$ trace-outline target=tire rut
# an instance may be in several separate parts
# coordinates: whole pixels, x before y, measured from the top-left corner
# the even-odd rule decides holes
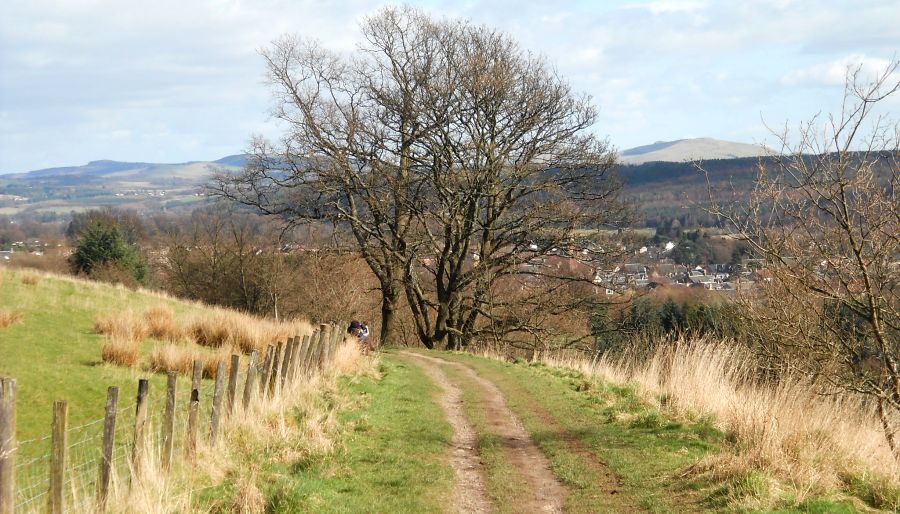
[[[518,418],[508,407],[504,396],[494,383],[477,374],[474,370],[463,364],[433,357],[409,352],[402,353],[415,358],[417,363],[429,363],[432,367],[451,366],[462,371],[481,389],[486,419],[491,431],[500,437],[504,441],[505,453],[513,466],[529,484],[532,494],[531,498],[523,498],[522,507],[527,512],[561,513],[566,490],[553,473],[550,462],[533,441],[524,426]]]
[[[461,389],[450,381],[440,367],[423,356],[408,352],[402,352],[402,355],[414,361],[442,391],[439,403],[454,432],[451,443],[450,462],[456,476],[456,482],[453,498],[457,512],[480,514],[491,512],[490,504],[487,498],[483,468],[477,447],[477,435],[463,413]]]

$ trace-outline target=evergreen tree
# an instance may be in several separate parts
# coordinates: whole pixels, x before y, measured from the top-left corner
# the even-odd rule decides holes
[[[114,224],[102,222],[95,222],[84,229],[79,238],[75,251],[69,259],[70,267],[74,273],[90,275],[105,266],[111,265],[120,269],[137,282],[144,282],[147,275],[147,267],[140,255],[136,245],[129,245],[118,226]]]

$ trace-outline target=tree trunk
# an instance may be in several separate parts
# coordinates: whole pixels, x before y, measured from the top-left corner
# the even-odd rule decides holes
[[[398,343],[395,339],[397,337],[396,330],[396,317],[400,295],[397,286],[382,286],[381,324],[380,336],[381,345],[388,345]],[[427,347],[431,347],[426,344]]]
[[[892,425],[889,414],[885,408],[885,400],[879,397],[878,402],[878,409],[877,409],[879,416],[887,442],[894,457],[897,462],[900,462],[900,442],[898,444],[896,430]]]

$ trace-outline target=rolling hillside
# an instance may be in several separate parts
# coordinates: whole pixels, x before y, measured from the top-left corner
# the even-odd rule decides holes
[[[174,164],[111,161],[105,160],[93,161],[85,165],[44,169],[21,173],[0,175],[0,214],[12,215],[23,214],[35,216],[58,214],[104,206],[112,206],[133,209],[143,212],[157,212],[189,207],[203,200],[203,186],[215,171],[235,171],[244,166],[244,155],[231,155],[215,161],[198,161]]]
[[[390,349],[365,359],[351,343],[340,348],[331,368],[292,388],[227,421],[224,442],[216,449],[203,443],[196,464],[178,465],[166,474],[150,470],[152,479],[126,481],[116,500],[115,512],[415,512],[808,513],[893,512],[900,504],[900,494],[884,444],[868,415],[831,399],[808,396],[792,386],[775,391],[770,384],[744,383],[737,358],[711,341],[701,346],[680,345],[668,364],[580,360],[528,362],[424,350]],[[106,385],[119,385],[123,389],[117,458],[129,459],[135,383],[139,377],[150,377],[150,403],[154,412],[162,407],[165,376],[150,369],[152,349],[173,333],[172,320],[212,319],[231,330],[261,322],[244,319],[233,325],[222,321],[222,311],[145,292],[61,277],[0,269],[0,313],[16,312],[11,324],[0,326],[0,375],[18,378],[20,491],[34,501],[23,512],[42,512],[51,404],[60,397],[69,400],[73,472],[97,463],[84,449],[98,443]],[[160,309],[171,310],[172,317],[139,342],[139,356],[133,367],[103,362],[100,356],[109,323],[123,327]],[[200,420],[208,420],[212,380],[202,380]],[[94,489],[75,486],[74,496],[92,496]],[[189,339],[166,344],[191,349],[197,344]],[[151,415],[151,433],[158,434],[160,415]],[[186,420],[179,416],[177,437],[181,440]],[[181,378],[178,396],[185,394],[188,380]],[[279,339],[264,332],[261,342]]]

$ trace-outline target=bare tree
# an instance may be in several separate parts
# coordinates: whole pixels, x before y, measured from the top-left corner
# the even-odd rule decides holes
[[[714,205],[713,212],[728,222],[768,264],[760,273],[761,283],[752,296],[746,298],[745,313],[759,339],[759,348],[781,365],[799,371],[826,384],[859,393],[875,402],[889,445],[900,461],[900,442],[897,434],[900,411],[900,215],[897,192],[900,182],[899,127],[878,114],[877,107],[900,88],[896,75],[900,62],[895,60],[882,74],[869,81],[863,80],[859,69],[848,72],[841,114],[814,118],[800,127],[798,141],[791,145],[788,130],[781,134],[783,153],[771,164],[761,161],[754,190],[735,203]]]
[[[257,138],[252,143],[250,160],[244,171],[237,176],[220,175],[214,188],[218,194],[294,223],[323,219],[347,228],[363,258],[379,281],[382,300],[381,341],[393,340],[397,311],[403,295],[402,281],[413,215],[408,210],[417,189],[409,170],[423,162],[420,140],[432,127],[422,124],[422,110],[433,108],[434,98],[431,83],[447,68],[438,43],[450,25],[440,26],[412,8],[388,8],[361,24],[365,42],[353,56],[340,56],[314,43],[284,36],[263,52],[277,104],[274,115],[288,126],[286,133],[278,146]]]
[[[276,94],[276,116],[289,127],[279,145],[255,139],[249,164],[239,176],[218,176],[216,193],[292,222],[327,219],[351,234],[357,248],[379,281],[382,300],[381,341],[392,342],[397,309],[405,297],[411,308],[419,340],[429,348],[441,343],[457,348],[478,335],[485,319],[494,334],[537,330],[535,325],[515,320],[493,288],[499,278],[522,274],[522,264],[569,243],[579,231],[596,229],[613,220],[622,209],[616,198],[618,183],[610,176],[616,154],[588,131],[597,118],[588,98],[578,96],[543,60],[524,52],[506,35],[466,23],[432,19],[421,12],[407,7],[385,9],[363,22],[364,44],[351,56],[341,56],[295,38],[282,38],[263,53]],[[550,298],[563,283],[546,282],[535,288]],[[547,279],[553,273],[532,272]]]
[[[589,132],[598,115],[589,98],[576,95],[545,61],[520,49],[510,37],[485,27],[465,25],[458,27],[444,52],[452,66],[448,79],[446,109],[429,110],[427,124],[434,126],[423,142],[431,161],[412,170],[426,196],[410,207],[421,233],[408,264],[405,286],[420,339],[428,348],[441,343],[457,349],[484,335],[498,340],[515,333],[540,337],[548,313],[572,309],[572,303],[555,304],[553,300],[577,298],[563,293],[575,281],[592,279],[592,271],[580,274],[547,266],[528,266],[529,262],[543,261],[552,253],[576,259],[583,255],[572,247],[577,235],[621,222],[626,209],[617,199],[619,184],[612,171],[616,163],[616,152]]]

